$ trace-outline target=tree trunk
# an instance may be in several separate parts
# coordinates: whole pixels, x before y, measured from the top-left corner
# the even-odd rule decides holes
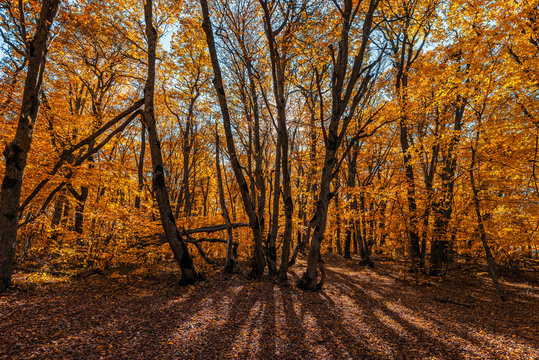
[[[135,208],[140,210],[141,204],[141,196],[143,191],[144,183],[144,161],[146,149],[146,129],[142,123],[141,126],[141,143],[140,141],[141,146],[138,167],[138,193],[135,199]]]
[[[279,271],[279,279],[284,282],[287,278],[287,273],[290,251],[292,232],[292,224],[293,204],[291,190],[290,168],[288,163],[289,139],[287,125],[285,89],[285,71],[287,54],[281,54],[272,25],[272,13],[268,7],[268,3],[263,0],[259,0],[264,12],[265,32],[269,48],[272,73],[273,90],[276,103],[278,119],[278,136],[281,140],[277,146],[281,145],[281,168],[283,176],[283,189],[282,193],[285,213],[285,226],[283,234],[283,243],[280,268]],[[288,16],[281,26],[284,30],[283,42],[287,41],[287,35],[290,30]]]
[[[320,250],[322,241],[327,223],[327,214],[330,198],[330,187],[332,174],[336,161],[336,144],[328,141],[328,143],[322,175],[319,199],[317,203],[314,224],[314,229],[309,250],[307,270],[298,283],[298,287],[308,290],[316,290],[318,285],[317,280],[317,270],[320,257]]]
[[[183,136],[183,144],[182,148],[183,156],[183,177],[182,181],[183,207],[183,212],[184,216],[188,216],[190,212],[191,204],[190,176],[190,166],[191,144],[191,118],[193,115],[193,109],[194,105],[192,99],[189,106],[189,112],[185,130]],[[182,200],[180,197],[180,204]]]
[[[367,94],[368,85],[373,77],[363,65],[366,49],[371,35],[374,13],[379,4],[379,0],[371,0],[362,25],[362,37],[360,45],[354,58],[348,78],[347,73],[351,59],[349,57],[349,34],[353,19],[353,0],[345,0],[341,10],[342,22],[341,36],[338,52],[334,64],[331,82],[332,104],[330,122],[324,139],[326,147],[324,161],[320,183],[320,190],[314,220],[314,229],[309,250],[307,270],[299,281],[298,286],[303,289],[314,290],[319,288],[317,281],[317,269],[319,265],[321,244],[326,229],[328,204],[331,198],[330,187],[338,162],[337,153],[342,143],[352,117],[360,101]],[[366,70],[358,89],[354,90],[363,70]],[[349,112],[344,116],[345,111]]]
[[[448,236],[449,225],[452,215],[453,197],[457,159],[456,148],[460,138],[460,134],[465,107],[465,101],[459,98],[459,102],[455,111],[453,134],[447,152],[444,157],[442,172],[440,176],[442,183],[441,195],[434,210],[434,229],[433,233],[434,237],[431,247],[431,256],[430,260],[431,266],[430,272],[433,276],[441,274],[442,264],[448,261],[448,253],[449,243]]]
[[[281,164],[282,136],[278,131],[275,159],[274,181],[273,186],[273,194],[271,228],[268,234],[267,248],[268,266],[269,273],[273,275],[277,273],[277,267],[276,262],[277,258],[276,247],[276,242],[279,226],[279,214],[280,206],[279,208],[281,190],[280,192]]]
[[[193,262],[185,242],[178,230],[171,206],[165,182],[165,172],[156,125],[154,110],[154,97],[156,53],[157,41],[157,32],[152,23],[153,19],[153,4],[152,0],[147,0],[144,7],[145,13],[146,34],[148,43],[148,71],[146,83],[144,90],[144,104],[143,119],[148,132],[149,143],[152,161],[153,174],[152,185],[159,209],[161,221],[168,241],[176,260],[180,267],[182,274],[181,284],[187,284],[194,283],[197,279],[197,274],[195,270]]]
[[[3,153],[5,158],[5,172],[0,195],[0,292],[7,290],[11,285],[11,279],[13,267],[14,249],[17,237],[20,203],[20,198],[25,168],[33,137],[33,132],[38,114],[40,101],[39,97],[46,63],[47,45],[52,24],[59,7],[60,0],[43,0],[34,37],[27,44],[27,54],[28,66],[18,124],[14,139],[6,146]]]
[[[207,0],[200,0],[203,16],[203,22],[202,26],[206,35],[207,42],[214,73],[214,78],[213,82],[218,98],[222,116],[226,142],[231,164],[241,195],[245,210],[246,211],[253,234],[254,248],[251,276],[258,277],[263,274],[265,266],[265,260],[263,252],[262,239],[262,235],[260,227],[260,222],[254,205],[251,200],[249,192],[249,188],[242,171],[237,154],[233,136],[230,116],[217,53],[215,43],[209,12]]]
[[[357,206],[358,204],[355,192],[357,169],[357,160],[359,152],[359,147],[354,144],[352,152],[348,157],[347,187],[350,202],[349,207],[350,211],[353,215],[349,220],[347,226],[344,253],[344,258],[351,258],[351,247],[353,242],[354,249],[354,253],[357,253],[357,236],[352,236],[357,230]]]
[[[341,229],[342,225],[341,216],[341,211],[339,198],[339,194],[336,194],[335,197],[336,217],[337,226],[336,241],[336,247],[338,255],[342,255],[341,238],[341,234],[342,230]]]
[[[54,228],[58,226],[60,224],[62,217],[63,212],[64,204],[66,201],[65,188],[64,190],[60,192],[56,200],[53,212],[53,216],[51,222],[51,226]]]
[[[348,228],[346,231],[345,239],[344,244],[344,253],[343,257],[347,259],[350,259],[351,257],[351,250],[352,234],[352,230]]]
[[[483,220],[480,208],[479,196],[474,177],[474,168],[475,164],[476,150],[472,144],[472,154],[469,172],[473,198],[474,205],[477,219],[480,236],[485,252],[490,274],[494,285],[497,292],[502,300],[505,301],[506,299],[504,292],[499,283],[496,273],[495,267],[494,260],[489,247],[486,236],[486,232],[484,227]],[[476,143],[477,145],[479,138],[479,130],[477,132]]]
[[[233,273],[234,269],[235,260],[235,255],[233,252],[233,236],[232,227],[229,215],[226,204],[223,187],[223,183],[220,164],[220,142],[218,134],[216,128],[216,167],[218,184],[219,198],[220,204],[222,211],[222,215],[225,221],[227,233],[226,254],[226,258],[224,267],[223,271],[229,274]]]
[[[409,223],[408,232],[408,238],[410,250],[410,256],[412,264],[412,270],[417,271],[420,265],[421,257],[420,245],[418,233],[417,208],[415,196],[415,187],[414,172],[411,155],[409,149],[407,115],[407,74],[400,73],[397,80],[397,91],[399,98],[401,115],[399,120],[400,140],[401,148],[403,156],[403,161],[405,172]]]
[[[75,210],[75,217],[74,230],[79,234],[83,234],[84,213],[85,205],[87,200],[89,188],[82,185],[81,192],[77,198],[77,204]]]

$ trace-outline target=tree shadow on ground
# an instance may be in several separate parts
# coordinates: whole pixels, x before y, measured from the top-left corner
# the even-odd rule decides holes
[[[520,358],[539,358],[537,328],[536,305],[516,301],[501,308],[494,298],[468,300],[472,307],[437,303],[434,296],[467,298],[462,293],[473,289],[448,287],[446,283],[420,286],[396,279],[387,269],[365,270],[340,264],[328,266],[326,287],[321,292],[304,292],[292,286],[275,284],[269,279],[249,282],[239,276],[218,276],[199,285],[179,288],[164,286],[163,279],[128,280],[118,284],[109,279],[92,283],[10,294],[0,300],[0,359],[39,358],[176,359],[241,359],[279,358],[286,359],[407,359],[432,358],[455,359],[467,356],[473,358],[497,358],[505,356]],[[290,272],[294,282],[302,270],[299,266]]]

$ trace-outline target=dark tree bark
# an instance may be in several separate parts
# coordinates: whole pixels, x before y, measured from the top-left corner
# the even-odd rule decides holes
[[[138,193],[135,198],[135,208],[140,210],[141,204],[141,195],[143,191],[144,183],[144,161],[146,149],[146,129],[142,123],[141,125],[141,138],[140,142],[141,146],[138,164],[138,172],[137,170],[138,178]]]
[[[422,215],[423,221],[423,230],[421,238],[421,254],[420,269],[424,272],[426,271],[425,266],[425,262],[427,243],[428,233],[433,205],[433,199],[434,191],[433,187],[438,161],[440,146],[439,140],[440,134],[440,118],[438,108],[436,111],[434,137],[436,138],[432,148],[430,159],[427,156],[423,164],[424,180],[426,195],[426,202],[425,209]]]
[[[457,164],[457,157],[456,148],[460,138],[460,134],[465,107],[465,101],[459,98],[455,110],[453,132],[447,151],[443,158],[443,166],[440,177],[442,182],[441,187],[441,195],[437,202],[434,213],[434,229],[433,234],[434,238],[431,247],[431,256],[430,260],[431,266],[430,273],[433,275],[440,275],[443,263],[448,261],[448,252],[450,242],[448,238],[449,230],[449,224],[451,219],[453,207],[453,194]]]
[[[273,184],[273,194],[271,220],[271,227],[268,233],[267,249],[268,265],[269,271],[272,275],[277,273],[277,267],[276,263],[277,259],[276,244],[279,226],[279,214],[280,194],[281,162],[282,140],[281,132],[278,132],[276,148]]]
[[[397,98],[399,103],[399,117],[400,143],[403,156],[403,165],[405,173],[408,213],[408,226],[407,233],[410,256],[413,271],[419,271],[422,256],[419,235],[416,197],[415,176],[410,148],[409,133],[408,80],[410,68],[420,54],[430,32],[432,17],[437,6],[437,2],[428,3],[426,7],[417,7],[415,2],[405,0],[395,13],[385,19],[386,35],[390,40],[394,59],[394,67],[396,71],[396,81],[395,85]],[[396,11],[390,7],[389,11]]]
[[[143,118],[144,124],[147,128],[152,162],[153,187],[154,195],[158,204],[161,221],[169,244],[178,263],[182,273],[181,284],[187,284],[194,283],[198,277],[191,257],[188,250],[187,245],[177,227],[170,203],[169,197],[165,182],[165,172],[156,125],[154,110],[154,98],[156,54],[157,40],[157,32],[153,25],[153,4],[152,0],[146,0],[144,8],[146,32],[148,47],[148,71],[147,78],[144,90],[144,105]]]
[[[341,235],[342,231],[341,208],[340,199],[340,195],[338,192],[335,196],[336,219],[337,226],[336,237],[336,249],[338,254],[342,256]]]
[[[357,197],[355,193],[357,170],[357,160],[359,152],[359,147],[356,143],[348,157],[347,187],[348,192],[351,196],[350,207],[350,211],[355,214],[358,206]],[[353,234],[359,230],[357,228],[358,222],[355,216],[348,221],[345,238],[344,253],[344,258],[351,258],[351,246],[353,238]],[[357,236],[354,236],[354,245],[355,251],[357,254]]]
[[[219,198],[223,218],[225,222],[227,233],[226,254],[226,258],[224,268],[224,272],[229,274],[234,271],[234,265],[236,261],[232,246],[233,246],[233,237],[232,226],[226,204],[224,192],[223,187],[223,183],[220,164],[220,142],[218,134],[216,128],[216,167],[218,184]]]
[[[409,150],[408,132],[407,102],[407,74],[401,73],[400,70],[397,76],[397,91],[399,99],[401,112],[399,123],[401,151],[402,150],[405,173],[409,222],[408,229],[408,238],[410,250],[410,255],[412,263],[412,267],[416,272],[420,266],[421,258],[421,254],[418,230],[418,224],[415,183],[415,178],[411,154]]]
[[[254,247],[251,276],[258,277],[263,274],[265,266],[265,261],[262,244],[262,235],[258,215],[250,196],[248,183],[245,178],[238,158],[235,144],[232,132],[231,120],[229,111],[218,57],[210,18],[207,0],[200,0],[203,17],[203,22],[202,26],[205,32],[214,74],[214,78],[213,82],[218,98],[222,116],[226,142],[231,164],[241,195],[244,207],[253,233]]]
[[[194,142],[193,127],[195,104],[199,96],[198,85],[198,80],[194,86],[196,90],[194,95],[192,95],[189,102],[187,119],[184,130],[182,135],[183,171],[182,189],[183,199],[180,196],[180,205],[183,200],[183,212],[185,216],[189,216],[191,212],[191,206],[192,208],[191,200],[194,190],[190,189],[191,154]]]
[[[323,239],[327,222],[327,212],[330,199],[333,195],[330,191],[331,182],[340,163],[337,154],[356,109],[362,98],[367,95],[369,85],[373,77],[372,73],[364,65],[365,53],[371,36],[374,13],[379,4],[379,0],[370,0],[363,24],[361,43],[348,76],[347,71],[350,60],[349,55],[349,34],[356,9],[352,0],[343,0],[344,4],[340,7],[342,20],[341,38],[339,42],[338,51],[335,61],[331,83],[332,99],[332,109],[329,126],[325,135],[326,150],[320,183],[320,190],[314,218],[314,229],[309,250],[307,270],[299,281],[298,286],[303,289],[317,290],[317,269],[319,264],[321,243]],[[356,85],[361,77],[362,80],[356,90]]]
[[[83,234],[84,214],[85,206],[88,195],[89,188],[85,186],[81,186],[81,193],[76,196],[77,203],[75,209],[75,215],[74,230],[79,234]]]
[[[473,199],[480,236],[485,252],[490,274],[495,288],[501,299],[505,301],[506,299],[504,292],[499,283],[496,272],[494,260],[487,240],[486,233],[483,221],[483,218],[480,207],[479,194],[475,181],[474,175],[474,171],[476,155],[476,149],[479,139],[480,131],[477,129],[476,142],[476,146],[472,145],[472,154],[469,171]]]
[[[65,188],[57,197],[54,207],[53,214],[51,222],[51,226],[54,228],[58,226],[60,224],[62,217],[64,205],[65,201],[66,203],[66,199]]]
[[[279,270],[279,280],[284,282],[287,278],[287,272],[289,260],[292,234],[292,227],[293,203],[291,189],[291,185],[289,161],[289,138],[287,124],[286,109],[285,86],[285,71],[287,63],[287,54],[282,52],[286,45],[280,47],[277,40],[279,33],[283,32],[283,41],[286,42],[289,34],[293,30],[294,20],[298,14],[294,7],[288,4],[289,8],[286,9],[287,15],[277,30],[274,30],[272,22],[272,15],[276,9],[270,7],[266,0],[259,0],[264,13],[265,32],[269,49],[272,74],[274,96],[276,101],[278,120],[278,136],[281,141],[277,146],[281,148],[281,169],[283,177],[282,192],[285,215],[285,226],[283,234],[283,241],[281,258],[281,262]]]
[[[33,131],[38,115],[40,102],[39,97],[46,63],[47,45],[52,24],[59,8],[60,0],[43,0],[34,37],[26,43],[26,53],[28,65],[18,124],[14,139],[6,146],[3,154],[5,158],[5,172],[0,195],[0,292],[7,290],[11,285],[11,279],[13,267],[14,249],[17,237],[18,223],[20,212],[20,198],[25,168],[33,137]]]

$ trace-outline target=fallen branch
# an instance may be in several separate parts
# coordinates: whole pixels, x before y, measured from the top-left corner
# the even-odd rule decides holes
[[[188,239],[187,241],[188,243],[197,244],[201,242],[218,243],[227,243],[227,240],[218,238],[217,239],[213,238],[201,238],[197,239],[192,237],[188,234],[183,233],[186,235],[188,235]],[[232,242],[233,245],[239,245],[239,242]]]
[[[219,231],[226,230],[227,229],[227,225],[225,224],[221,224],[223,225],[214,225],[206,227],[199,228],[187,230],[183,230],[185,234],[192,234],[204,232],[207,233],[211,233]],[[241,227],[247,227],[251,226],[247,223],[232,223],[231,226],[233,229]]]

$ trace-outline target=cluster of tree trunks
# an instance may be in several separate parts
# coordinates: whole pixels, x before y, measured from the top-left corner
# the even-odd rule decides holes
[[[318,290],[326,278],[320,252],[323,242],[327,241],[328,213],[333,205],[337,210],[335,218],[337,251],[347,258],[356,252],[362,265],[375,266],[371,258],[375,245],[386,242],[386,225],[384,218],[389,199],[372,199],[364,189],[371,185],[385,162],[393,140],[370,158],[372,163],[362,163],[360,140],[371,137],[384,123],[374,128],[373,117],[364,115],[385,55],[393,66],[397,114],[395,121],[404,179],[405,201],[401,208],[405,227],[405,240],[413,272],[427,271],[427,252],[430,243],[430,275],[440,275],[448,262],[455,237],[454,207],[459,145],[467,111],[476,115],[477,135],[471,150],[471,162],[468,174],[478,230],[494,285],[503,298],[503,292],[497,279],[493,257],[486,234],[476,167],[481,122],[485,105],[469,106],[475,100],[458,94],[442,107],[437,105],[431,123],[413,118],[418,115],[411,105],[410,78],[433,26],[438,1],[428,2],[423,7],[407,0],[398,7],[381,6],[381,0],[354,1],[350,0],[333,1],[337,15],[338,44],[329,46],[330,62],[312,66],[310,83],[294,84],[303,96],[309,116],[303,126],[309,129],[305,162],[299,166],[296,188],[304,190],[294,198],[292,191],[292,162],[294,158],[294,138],[288,106],[294,34],[302,27],[310,5],[308,1],[285,1],[259,0],[254,3],[260,11],[271,75],[271,94],[267,95],[249,39],[242,27],[247,27],[247,17],[243,13],[242,24],[231,31],[235,37],[229,48],[238,64],[239,99],[248,124],[248,140],[244,141],[245,157],[237,147],[237,131],[227,98],[228,84],[222,71],[207,0],[200,0],[204,32],[213,71],[213,84],[220,108],[226,151],[253,238],[251,277],[261,277],[267,264],[270,275],[286,282],[288,269],[308,246],[307,269],[297,284],[301,289]],[[187,230],[177,228],[176,217],[191,216],[197,183],[194,179],[196,159],[196,105],[204,82],[199,69],[188,96],[185,123],[181,128],[181,153],[183,161],[173,181],[169,181],[159,137],[154,106],[158,36],[154,23],[153,0],[144,0],[144,31],[147,42],[147,66],[143,98],[133,103],[117,116],[104,123],[103,97],[111,88],[117,74],[113,69],[108,79],[98,74],[100,85],[91,91],[91,114],[96,120],[89,135],[78,140],[71,146],[56,139],[53,119],[49,118],[48,130],[60,156],[46,177],[20,202],[24,173],[40,106],[45,117],[52,117],[53,112],[42,87],[52,24],[60,6],[60,0],[43,0],[33,36],[23,36],[26,77],[15,137],[5,148],[5,174],[0,195],[0,292],[10,287],[17,230],[45,213],[55,199],[51,222],[54,228],[69,225],[78,235],[83,234],[89,187],[74,185],[74,169],[88,160],[90,168],[95,157],[111,139],[140,117],[140,150],[137,161],[138,191],[133,205],[140,210],[143,202],[146,141],[151,155],[152,183],[151,191],[157,206],[166,239],[181,270],[183,283],[193,283],[199,278],[187,245],[192,243],[207,261],[211,261],[200,246],[201,242],[226,242],[225,273],[233,272],[237,262],[233,229],[247,224],[235,223],[236,213],[232,196],[227,205],[225,190],[227,173],[222,171],[221,144],[217,124],[215,131],[215,163],[220,208],[225,224],[201,229]],[[468,84],[470,64],[462,60],[460,50],[449,57],[463,86]],[[50,192],[38,210],[28,211],[28,206],[53,178],[60,174],[63,178]],[[82,89],[71,87],[70,116],[81,117],[83,108]],[[264,164],[264,134],[267,141],[276,133],[274,164]],[[226,230],[227,239],[194,238],[191,234]],[[296,245],[292,252],[294,205],[303,228],[297,230]],[[416,140],[425,134],[430,125],[434,134],[432,145],[417,145]],[[200,181],[206,216],[210,177]],[[227,2],[213,6],[223,6],[224,21],[238,21]],[[423,214],[418,213],[422,207],[419,167],[422,171],[426,198]],[[26,35],[24,7],[20,1],[20,32]],[[375,49],[374,31],[383,35],[385,47]],[[323,143],[322,164],[317,164],[318,143]],[[278,233],[282,233],[280,265],[277,256]],[[341,206],[354,215],[342,221]],[[510,48],[510,54],[519,65],[523,60]],[[180,117],[164,98],[166,107],[180,121]],[[270,125],[265,134],[261,128],[265,119]],[[284,215],[284,228],[280,229],[280,215]],[[347,165],[345,174],[340,174],[343,162]],[[118,192],[118,203],[122,203],[123,194]],[[341,227],[344,231],[344,241],[341,245]],[[532,176],[536,180],[534,159]],[[266,229],[266,207],[269,221]],[[99,188],[98,197],[106,190]]]

